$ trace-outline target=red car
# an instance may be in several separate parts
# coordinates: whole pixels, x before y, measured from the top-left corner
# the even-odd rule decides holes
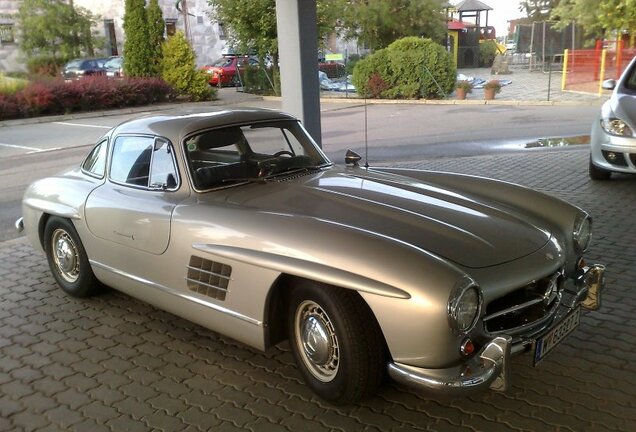
[[[203,66],[202,69],[206,71],[210,76],[209,81],[210,84],[216,86],[238,86],[241,82],[241,80],[237,73],[237,68],[243,68],[249,65],[252,66],[258,66],[259,62],[255,57],[228,55],[216,60],[213,64]]]

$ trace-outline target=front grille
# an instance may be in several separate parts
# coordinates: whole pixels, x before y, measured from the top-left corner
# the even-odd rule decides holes
[[[629,156],[632,163],[632,164],[636,166],[636,153],[631,153]]]
[[[488,304],[484,321],[485,331],[493,335],[502,334],[513,336],[533,331],[545,324],[553,317],[560,302],[563,279],[561,271],[554,274],[528,284],[500,298],[493,300]]]
[[[188,289],[203,295],[219,300],[225,300],[231,278],[232,267],[228,265],[216,262],[192,255],[187,270],[187,276],[186,278]]]

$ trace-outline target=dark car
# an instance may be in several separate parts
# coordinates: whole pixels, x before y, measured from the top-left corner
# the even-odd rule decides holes
[[[90,59],[75,59],[68,62],[64,67],[62,71],[62,75],[65,80],[76,80],[88,76],[105,75],[105,71],[104,64],[110,59],[106,58],[94,58]]]
[[[120,56],[116,56],[109,59],[104,64],[105,73],[108,78],[121,78],[123,75],[123,63],[124,59]]]

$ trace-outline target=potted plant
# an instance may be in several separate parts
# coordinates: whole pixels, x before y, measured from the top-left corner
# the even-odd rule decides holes
[[[455,88],[456,88],[456,93],[457,99],[462,100],[466,99],[467,94],[472,92],[473,87],[472,83],[466,80],[459,80],[461,81],[457,81]]]
[[[495,98],[495,94],[499,93],[501,91],[501,87],[502,87],[499,81],[500,80],[491,80],[487,82],[486,82],[484,86],[484,98],[487,100],[492,100]]]

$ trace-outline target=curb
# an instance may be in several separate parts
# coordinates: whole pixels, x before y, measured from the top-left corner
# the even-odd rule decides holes
[[[20,119],[16,119],[0,121],[0,128],[5,127],[45,123],[70,120],[99,117],[122,115],[123,114],[132,114],[144,112],[151,112],[180,107],[183,108],[200,106],[204,104],[210,104],[210,106],[218,106],[231,105],[248,101],[259,101],[264,100],[262,96],[254,95],[239,101],[226,101],[220,100],[200,102],[165,103],[161,104],[149,105],[118,109],[98,111],[91,111],[68,114],[45,116]]]
[[[515,100],[497,99],[491,100],[469,99],[461,100],[449,99],[437,100],[419,99],[421,100],[409,99],[390,100],[382,99],[366,99],[367,105],[493,105],[518,106],[601,106],[604,100],[588,101],[553,101],[531,100]],[[321,97],[321,103],[331,103],[354,104],[358,106],[364,105],[365,99],[355,98]],[[282,101],[282,97],[276,96],[263,96],[262,100],[271,102]]]

